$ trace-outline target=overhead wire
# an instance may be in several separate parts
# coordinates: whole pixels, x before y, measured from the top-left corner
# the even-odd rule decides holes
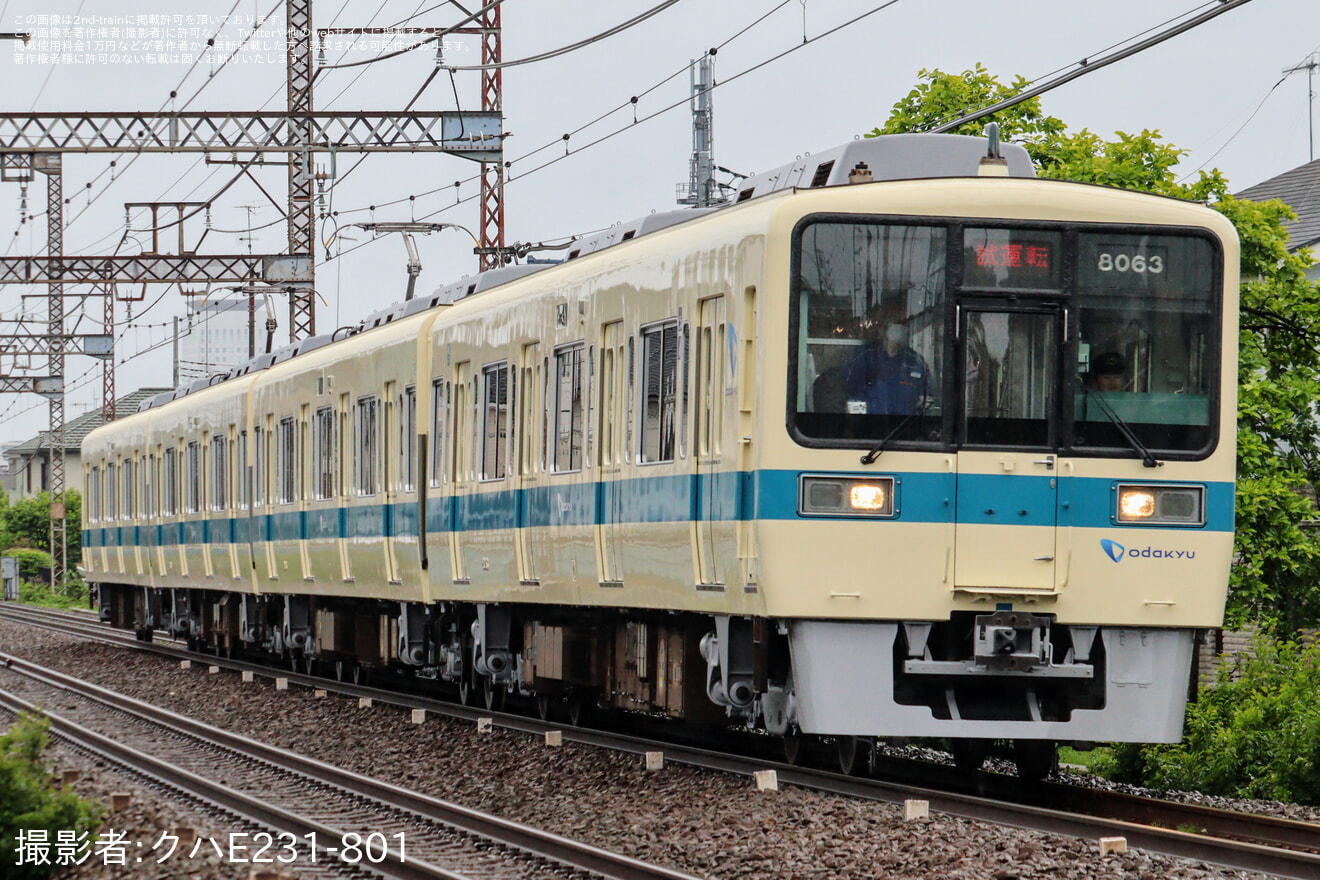
[[[1258,114],[1268,99],[1289,77],[1293,71],[1289,70],[1272,85],[1248,117],[1220,147],[1197,167],[1180,178],[1179,182],[1185,181],[1208,165],[1234,141]],[[1307,53],[1303,60],[1320,51],[1320,44]]]
[[[815,36],[792,46],[725,79],[712,83],[712,89],[729,84],[769,64],[832,35],[898,3],[901,0],[887,0],[877,6]],[[643,123],[689,103],[690,97],[685,97],[638,119],[630,125],[613,130],[576,149],[557,156],[505,181],[506,186],[515,181],[523,179],[608,140]],[[436,210],[418,217],[418,221],[426,220],[478,197],[480,192],[466,197],[462,197]],[[449,185],[374,206],[378,208],[434,194],[454,186]],[[329,259],[338,259],[380,239],[369,239],[336,254]],[[557,143],[568,143],[563,138],[546,144],[510,162],[510,166]],[[456,183],[465,183],[479,179],[480,175],[475,175]],[[369,209],[358,208],[339,213],[354,213]]]
[[[506,186],[515,179],[519,180],[610,139],[641,124],[689,103],[690,95],[685,97],[637,119],[630,124],[614,130],[574,150],[568,150],[569,135],[549,141],[509,162],[511,167],[558,144],[565,144],[566,153],[507,180]],[[877,6],[801,43],[796,44],[758,63],[712,85],[712,90],[735,81],[761,68],[896,4],[901,0],[887,0]],[[453,183],[409,196],[375,204],[376,208],[391,206],[402,202],[425,197],[454,187]],[[630,100],[570,133],[575,134],[634,103]],[[417,219],[424,219],[472,199],[475,195],[458,199],[447,206]],[[686,65],[646,92],[651,91],[688,69]],[[749,25],[717,47],[721,48],[750,29]],[[455,183],[469,183],[480,179],[480,175],[476,174]],[[339,213],[359,213],[370,208],[355,208]],[[788,4],[782,3],[770,11],[776,11]],[[753,25],[767,17],[761,16]]]

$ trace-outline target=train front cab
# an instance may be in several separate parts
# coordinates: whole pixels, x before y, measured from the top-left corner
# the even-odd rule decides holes
[[[806,734],[1065,741],[1175,741],[1180,737],[1197,629],[1220,625],[1232,548],[1237,305],[1235,232],[1219,215],[1188,204],[1068,184],[995,180],[1021,205],[1036,204],[1049,220],[906,217],[900,190],[891,216],[808,215],[794,224],[790,302],[786,311],[788,426],[793,467],[762,472],[779,491],[762,493],[763,565],[769,614],[788,621],[796,722]],[[950,208],[976,206],[982,182],[949,181]],[[897,395],[869,386],[896,374],[910,387]],[[868,350],[891,359],[883,370],[864,366]],[[1100,371],[1120,364],[1120,378],[1099,383]],[[792,713],[766,713],[790,728]],[[1143,224],[1115,224],[1120,216],[1140,216]]]

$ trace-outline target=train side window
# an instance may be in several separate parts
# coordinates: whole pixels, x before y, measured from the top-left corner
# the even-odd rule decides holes
[[[334,469],[336,460],[335,451],[335,437],[334,410],[329,406],[318,408],[315,414],[315,426],[313,432],[313,458],[314,462],[313,483],[313,498],[319,500],[333,498],[336,494],[335,490]]]
[[[508,367],[505,362],[483,368],[483,398],[481,434],[482,442],[480,475],[482,480],[504,479],[506,471],[506,457],[508,425]]]
[[[416,391],[415,386],[410,385],[405,388],[401,419],[401,437],[399,448],[401,459],[401,472],[403,483],[403,491],[410,492],[416,490],[417,482],[416,477],[417,459]]]
[[[248,450],[247,445],[248,431],[239,431],[235,453],[237,461],[237,493],[238,509],[247,510],[251,503],[251,486],[248,473]]]
[[[599,416],[601,424],[598,444],[598,459],[602,467],[612,465],[616,444],[616,416],[614,408],[617,393],[616,382],[616,353],[611,345],[602,346],[601,359],[601,373],[600,390],[601,397]]]
[[[296,470],[295,439],[295,427],[293,417],[285,417],[278,423],[276,473],[278,490],[276,499],[278,503],[285,504],[291,503],[295,500]]]
[[[542,404],[541,444],[540,455],[541,471],[549,470],[549,444],[551,417],[551,398],[550,391],[551,373],[549,356],[543,359],[541,376]]]
[[[522,371],[522,394],[520,406],[521,416],[517,432],[518,442],[518,470],[520,474],[526,475],[531,473],[535,450],[533,427],[535,423],[534,416],[534,390],[536,386],[533,377],[536,370],[531,366],[523,366]]]
[[[456,370],[456,375],[451,385],[452,391],[452,465],[451,478],[456,485],[465,483],[468,475],[465,469],[465,445],[470,442],[466,433],[466,422],[467,416],[466,396],[468,392],[468,384],[463,377],[467,368],[467,364],[460,364]]]
[[[629,336],[628,341],[627,370],[625,400],[626,411],[625,420],[625,434],[624,463],[631,463],[634,438],[634,387],[636,371],[635,337]]]
[[[254,508],[265,503],[265,477],[268,457],[265,445],[265,439],[262,428],[258,425],[254,427],[254,440],[253,445],[254,449],[253,482],[253,502]]]
[[[190,514],[198,512],[200,504],[200,484],[201,480],[200,465],[200,445],[198,441],[189,441],[187,448],[186,474],[187,490],[185,512]]]
[[[117,464],[112,461],[106,464],[105,479],[105,519],[112,522],[117,518],[118,478]]]
[[[99,491],[100,469],[94,466],[90,469],[86,491],[87,499],[86,509],[88,521],[94,523],[100,520],[100,495]]]
[[[355,461],[355,485],[358,496],[376,495],[377,490],[377,453],[378,445],[377,434],[378,402],[376,396],[367,396],[358,399],[356,407],[354,463]]]
[[[176,450],[171,447],[165,449],[163,455],[163,477],[162,510],[164,515],[172,517],[177,514],[177,483]]]
[[[125,520],[133,519],[133,483],[134,463],[132,457],[122,459],[120,467],[121,479],[121,518]]]
[[[227,509],[228,503],[227,493],[228,483],[228,475],[226,438],[220,433],[212,436],[211,445],[211,455],[212,509],[216,511],[223,511]]]
[[[430,471],[430,486],[441,486],[444,478],[445,444],[448,412],[448,385],[443,379],[435,379],[432,384],[431,466]]]
[[[590,463],[593,446],[594,431],[591,418],[596,377],[595,346],[593,345],[587,348],[587,384],[584,397],[584,404],[585,462]]]
[[[509,385],[507,410],[508,416],[507,432],[508,437],[505,451],[508,471],[512,472],[515,468],[517,459],[516,441],[518,428],[520,421],[518,413],[518,398],[517,394],[518,382],[518,371],[516,366],[509,366]]]
[[[690,344],[690,324],[685,322],[682,328],[681,357],[682,366],[681,383],[681,422],[678,434],[678,452],[680,458],[686,458],[687,448],[689,400]]]
[[[642,330],[642,390],[641,439],[638,462],[645,463],[668,462],[674,461],[677,371],[678,367],[678,339],[677,324],[671,321]]]
[[[308,490],[310,454],[310,441],[311,429],[309,404],[303,404],[300,409],[295,429],[296,431],[294,465],[295,478],[294,489],[294,500],[302,500],[308,496]]]
[[[555,436],[553,470],[557,473],[578,471],[582,467],[583,433],[582,371],[583,345],[579,343],[558,350],[555,354]]]
[[[143,510],[143,515],[150,518],[154,518],[157,512],[155,488],[157,480],[155,465],[155,455],[151,454],[141,459],[143,492],[142,496]]]
[[[338,420],[334,454],[335,484],[339,494],[348,496],[351,491],[347,459],[351,454],[349,441],[350,431],[349,424],[350,412],[349,395],[345,394],[340,396],[338,412]]]

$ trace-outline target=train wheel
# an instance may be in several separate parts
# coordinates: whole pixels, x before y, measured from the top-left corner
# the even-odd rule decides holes
[[[370,680],[370,669],[354,661],[351,666],[351,676],[353,684],[364,687],[369,686]]]
[[[536,699],[537,714],[540,720],[547,721],[550,717],[552,706],[551,698],[546,695],[539,695]]]
[[[582,726],[587,722],[594,706],[594,700],[591,696],[579,692],[575,692],[567,698],[567,716],[569,724],[575,727]]]
[[[1058,769],[1058,757],[1056,743],[1049,741],[1017,740],[1014,744],[1014,754],[1019,777],[1025,780],[1034,781],[1041,781]]]
[[[951,749],[955,765],[960,770],[967,772],[972,772],[980,770],[989,754],[989,741],[980,739],[960,739],[951,740]]]
[[[782,736],[785,763],[792,765],[797,765],[802,761],[804,754],[804,735],[794,726]]]
[[[836,752],[839,768],[842,773],[850,776],[861,775],[868,769],[870,761],[871,747],[869,742],[856,736],[837,736],[836,741]]]
[[[503,711],[505,700],[506,691],[495,683],[488,677],[483,677],[482,688],[483,704],[488,711],[497,712]]]

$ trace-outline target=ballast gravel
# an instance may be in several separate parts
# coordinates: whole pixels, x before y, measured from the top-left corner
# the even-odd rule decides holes
[[[940,878],[944,880],[1020,880],[1070,878],[1252,878],[1260,876],[1137,851],[1101,857],[1096,842],[932,814],[928,819],[904,822],[902,807],[813,792],[789,786],[773,792],[758,792],[749,779],[672,764],[659,772],[646,772],[641,758],[574,743],[552,748],[529,736],[500,729],[479,736],[474,725],[433,716],[416,726],[402,709],[379,705],[366,709],[345,698],[315,699],[308,689],[276,692],[269,677],[245,685],[236,674],[207,675],[203,663],[185,671],[174,661],[0,621],[0,650],[164,707],[348,769],[697,876],[715,878]],[[166,806],[135,819],[143,835],[182,823],[209,824],[186,815],[177,819]],[[110,872],[91,865],[61,873],[60,878],[175,876],[158,872]],[[79,789],[99,794],[120,784],[109,769],[92,767]],[[247,877],[247,873],[209,864],[181,877]],[[1316,820],[1312,811],[1254,802],[1256,810]]]

